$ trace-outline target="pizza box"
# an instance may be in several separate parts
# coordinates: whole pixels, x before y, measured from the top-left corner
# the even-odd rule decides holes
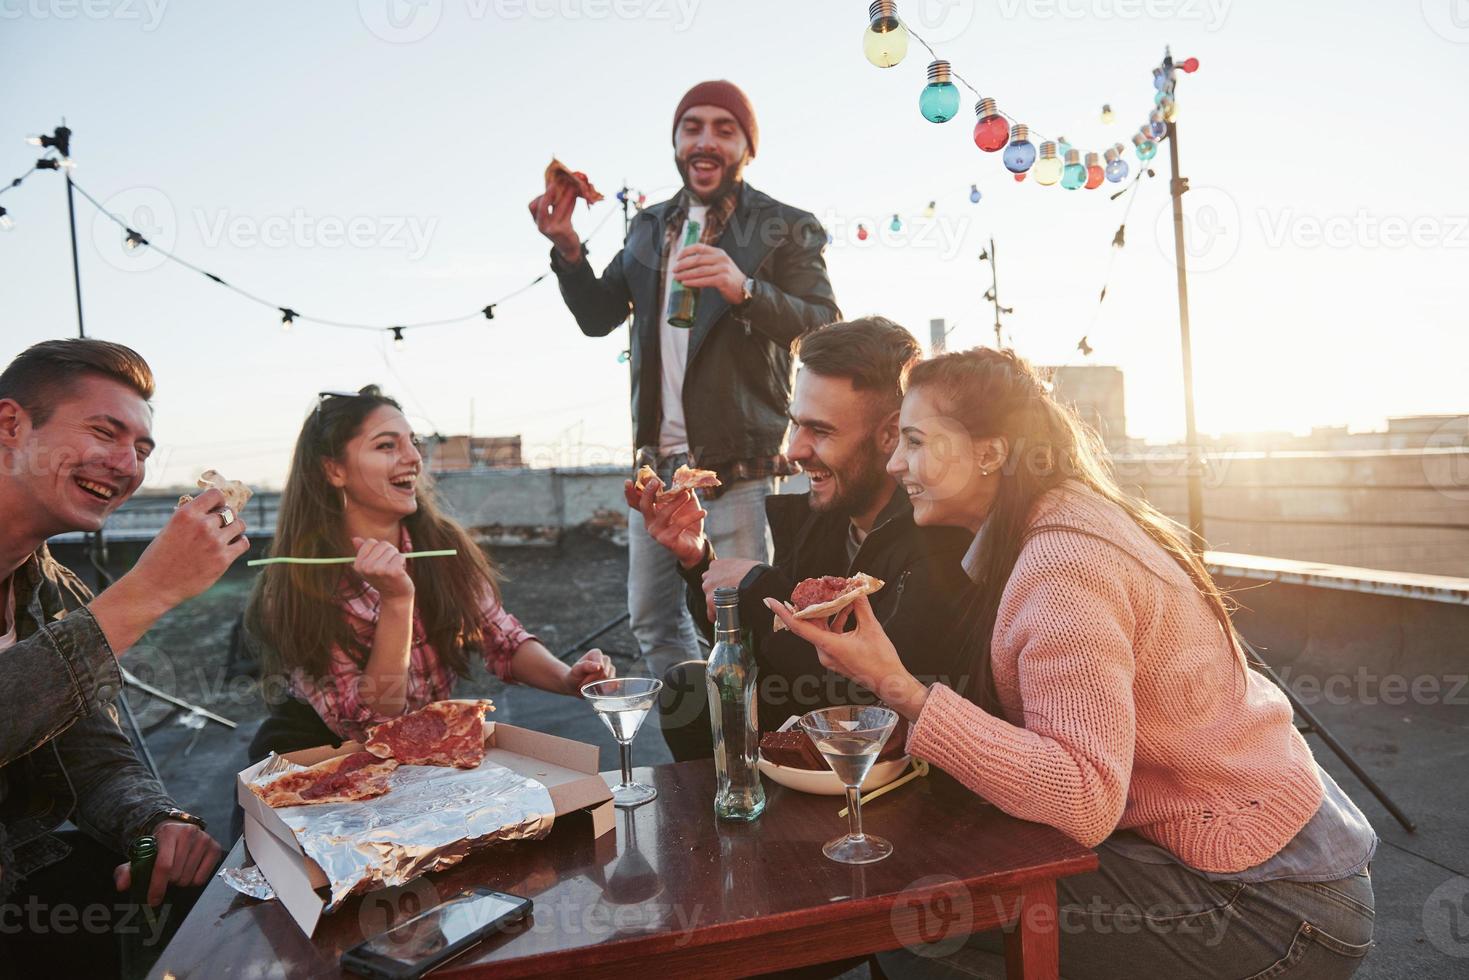
[[[598,771],[599,750],[593,745],[503,723],[486,720],[486,759],[539,781],[548,789],[558,819],[575,812],[588,811],[594,839],[602,837],[615,828],[615,812],[610,790]],[[327,886],[327,878],[319,866],[304,853],[290,828],[249,789],[249,784],[269,762],[264,759],[237,774],[237,798],[244,812],[244,835],[249,852],[289,913],[306,935],[311,936],[327,901],[315,890]],[[285,754],[287,760],[307,767],[330,758],[364,750],[359,742],[347,742],[338,748],[323,746]]]

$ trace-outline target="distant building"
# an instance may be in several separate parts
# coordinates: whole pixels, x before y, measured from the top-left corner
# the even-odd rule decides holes
[[[523,466],[522,451],[522,439],[521,435],[494,437],[474,437],[466,435],[435,436],[427,441],[425,468],[432,472],[456,472],[489,468],[517,468]]]
[[[1085,365],[1053,368],[1052,380],[1055,394],[1059,400],[1072,406],[1084,421],[1098,430],[1109,449],[1119,449],[1127,445],[1124,379],[1123,370],[1114,366],[1098,366]]]

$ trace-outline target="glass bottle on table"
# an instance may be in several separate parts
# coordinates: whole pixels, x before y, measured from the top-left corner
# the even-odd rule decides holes
[[[675,328],[690,329],[693,324],[699,290],[688,288],[675,278],[671,285],[668,299],[667,322]],[[699,241],[700,223],[690,217],[686,222],[683,241],[678,254],[685,248]],[[677,253],[670,261],[677,261]]]
[[[716,816],[727,820],[750,821],[759,817],[766,803],[757,762],[759,740],[756,693],[757,665],[748,641],[741,633],[738,611],[738,588],[720,587],[714,591],[715,619],[715,644],[710,654],[706,670],[717,784],[715,803]]]

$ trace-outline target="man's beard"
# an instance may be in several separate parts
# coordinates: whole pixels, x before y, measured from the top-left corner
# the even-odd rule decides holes
[[[742,179],[744,161],[732,163],[720,158],[723,176],[713,192],[706,198],[701,196],[693,188],[690,181],[690,165],[693,159],[706,156],[708,154],[697,154],[686,160],[680,159],[676,156],[675,162],[685,190],[706,204],[719,200],[732,191]]]
[[[840,470],[830,466],[835,491],[830,500],[821,505],[813,505],[813,509],[823,512],[835,513],[849,518],[872,507],[879,495],[890,494],[894,483],[884,469],[884,458],[875,445],[869,443],[858,458],[852,460]]]

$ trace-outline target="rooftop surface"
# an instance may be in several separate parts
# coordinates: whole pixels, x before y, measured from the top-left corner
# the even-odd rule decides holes
[[[1436,980],[1469,976],[1469,790],[1469,688],[1436,705],[1318,704],[1315,712],[1417,824],[1417,833],[1407,834],[1314,734],[1307,737],[1319,760],[1368,816],[1383,841],[1371,866],[1377,891],[1376,947],[1356,976],[1364,979]],[[234,773],[246,764],[245,749],[265,710],[250,680],[229,678],[225,668],[231,630],[254,576],[240,571],[164,619],[123,662],[142,679],[239,723],[234,731],[211,722],[198,729],[182,722],[185,714],[134,690],[129,696],[166,783],[182,806],[206,818],[221,841],[230,827]],[[580,531],[565,534],[557,547],[502,549],[495,555],[507,575],[505,605],[558,653],[625,611],[626,550],[611,541]],[[604,770],[618,767],[615,742],[582,702],[531,689],[503,685],[478,666],[456,693],[493,697],[498,719],[599,745]],[[621,674],[649,673],[624,625],[601,636],[596,645],[613,657]],[[641,731],[633,748],[636,765],[659,764],[671,760],[655,723]]]

